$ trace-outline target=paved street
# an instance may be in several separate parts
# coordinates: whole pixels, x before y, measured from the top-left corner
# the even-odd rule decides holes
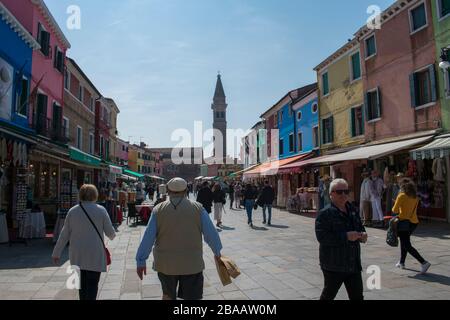
[[[234,259],[242,271],[242,275],[231,285],[224,287],[220,284],[210,249],[206,245],[205,295],[205,299],[283,299],[318,299],[321,291],[323,278],[318,265],[318,246],[314,234],[314,219],[275,210],[273,220],[274,225],[270,227],[263,227],[261,209],[257,210],[255,216],[255,229],[250,229],[246,224],[246,216],[244,211],[231,211],[227,209],[228,214],[224,218],[225,229],[220,233],[224,247],[223,254]],[[424,276],[418,275],[419,265],[408,256],[407,263],[407,270],[400,270],[393,267],[399,256],[399,248],[389,248],[385,243],[385,230],[369,229],[369,243],[363,246],[363,268],[377,264],[381,269],[381,290],[368,291],[366,287],[365,299],[450,299],[450,226],[424,222],[419,228],[412,240],[417,249],[432,263],[430,273]],[[58,268],[51,264],[50,257],[53,245],[50,240],[35,240],[27,247],[17,243],[11,248],[4,245],[0,246],[0,299],[77,299],[77,291],[65,289],[67,260],[67,252],[64,258],[65,264]],[[101,276],[99,299],[160,299],[162,294],[156,272],[150,271],[143,282],[139,281],[135,272],[135,255],[140,239],[145,227],[128,227],[125,222],[119,229],[118,237],[107,245],[112,252],[113,262],[108,273]],[[337,299],[348,299],[343,287]]]

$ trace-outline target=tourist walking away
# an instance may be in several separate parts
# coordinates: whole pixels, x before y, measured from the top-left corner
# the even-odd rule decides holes
[[[137,185],[136,192],[136,204],[138,205],[142,204],[145,200],[145,193],[144,188],[141,182],[140,181]]]
[[[212,212],[213,194],[211,190],[207,181],[204,181],[202,187],[199,191],[197,197],[197,202],[201,203],[209,215]]]
[[[271,185],[270,186],[269,181],[265,181],[265,184],[258,199],[258,203],[263,209],[263,224],[271,225],[272,213],[272,209],[273,203],[275,199],[275,192]],[[266,210],[268,213],[268,220],[266,220]]]
[[[79,193],[80,204],[70,209],[66,217],[63,228],[52,253],[52,259],[55,264],[59,265],[61,255],[67,244],[70,243],[69,250],[69,255],[70,265],[78,267],[80,271],[80,283],[79,296],[80,300],[96,300],[98,291],[98,285],[101,273],[107,271],[107,265],[110,259],[104,244],[104,234],[112,241],[116,235],[112,224],[106,209],[102,206],[96,204],[98,197],[98,189],[93,185],[86,184],[81,187]]]
[[[146,262],[153,249],[154,260],[153,268],[157,273],[162,286],[163,300],[174,300],[178,298],[186,300],[198,300],[203,298],[203,291],[204,281],[203,272],[205,265],[203,258],[203,249],[202,236],[211,249],[217,262],[221,256],[222,245],[219,235],[208,214],[201,204],[190,200],[186,198],[187,186],[186,181],[180,178],[175,178],[168,182],[169,199],[155,207],[137,252],[136,259],[138,277],[142,280],[147,273]]]
[[[325,174],[322,178],[322,186],[320,192],[320,196],[322,199],[323,204],[323,208],[327,207],[331,203],[329,189],[331,180],[330,176],[326,175]]]
[[[213,198],[214,214],[214,218],[216,221],[216,226],[221,228],[222,224],[222,214],[224,210],[224,206],[226,202],[226,195],[224,191],[222,189],[219,183],[216,183],[213,188]]]
[[[401,254],[400,260],[396,265],[396,267],[403,269],[405,268],[405,262],[408,253],[416,259],[421,265],[421,273],[423,274],[427,272],[431,265],[430,263],[426,261],[412,245],[410,239],[412,234],[418,226],[419,222],[417,215],[417,209],[419,204],[419,200],[417,196],[417,192],[415,184],[409,181],[401,185],[401,188],[392,211],[398,215],[397,232],[400,240]]]
[[[320,246],[319,250],[320,264],[324,277],[324,287],[320,299],[323,300],[334,300],[343,283],[345,286],[350,300],[363,300],[363,287],[360,243],[366,243],[368,237],[362,224],[356,208],[349,203],[349,190],[348,183],[343,179],[336,179],[330,183],[330,193],[331,205],[320,211],[316,220],[315,227],[316,236]]]
[[[229,185],[228,194],[229,192],[230,205],[230,209],[233,209],[234,198],[235,194],[235,188],[234,183],[232,183]]]
[[[253,228],[252,214],[257,196],[256,187],[252,186],[251,184],[247,184],[245,188],[244,195],[244,200],[245,208],[247,213],[248,221],[248,225]]]
[[[239,182],[235,187],[235,193],[234,197],[235,201],[235,205],[236,209],[241,209],[242,207],[241,203],[242,201],[242,186]]]
[[[381,179],[377,170],[373,170],[372,173],[371,195],[372,209],[372,216],[373,220],[372,221],[375,227],[379,227],[383,225],[384,215],[381,202],[382,202],[382,198],[384,187],[384,183],[383,179]]]
[[[364,226],[369,227],[372,225],[372,204],[371,197],[372,181],[370,177],[370,173],[366,171],[362,173],[363,181],[361,185],[360,196],[360,215]]]

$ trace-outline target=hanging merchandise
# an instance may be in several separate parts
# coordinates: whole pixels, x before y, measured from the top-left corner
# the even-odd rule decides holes
[[[437,181],[441,182],[445,182],[446,170],[445,163],[444,159],[440,158],[433,160],[432,171],[434,180]]]
[[[0,161],[2,162],[6,161],[7,157],[7,143],[6,139],[2,138],[1,137],[0,144]]]

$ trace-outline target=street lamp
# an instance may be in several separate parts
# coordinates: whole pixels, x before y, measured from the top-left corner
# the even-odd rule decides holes
[[[450,48],[442,48],[441,50],[441,54],[440,59],[441,57],[441,62],[439,63],[439,67],[445,71],[446,70],[450,68],[450,60],[449,62],[450,56],[449,57],[450,52]]]

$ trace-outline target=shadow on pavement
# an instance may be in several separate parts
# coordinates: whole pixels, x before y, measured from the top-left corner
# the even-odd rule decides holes
[[[51,257],[53,251],[54,245],[51,238],[47,239],[28,240],[28,246],[21,244],[14,244],[11,246],[7,245],[0,245],[0,270],[13,269],[20,269],[52,267],[57,267],[53,263]],[[60,265],[64,264],[68,259],[68,248],[66,248],[61,256]]]
[[[450,224],[446,223],[432,222],[424,221],[420,223],[418,227],[413,234],[413,236],[421,238],[434,238],[446,240],[450,240]]]
[[[253,230],[260,231],[267,231],[270,230],[264,227],[258,227],[254,225],[252,228]]]
[[[279,225],[272,224],[267,227],[274,228],[285,229],[289,228],[289,226]]]
[[[235,228],[224,226],[222,224],[221,229],[224,230],[228,231],[235,230]]]
[[[448,286],[450,286],[450,277],[442,275],[431,273],[428,273],[424,274],[418,274],[414,276],[409,276],[409,278],[420,280],[424,281],[429,282],[439,283]]]

